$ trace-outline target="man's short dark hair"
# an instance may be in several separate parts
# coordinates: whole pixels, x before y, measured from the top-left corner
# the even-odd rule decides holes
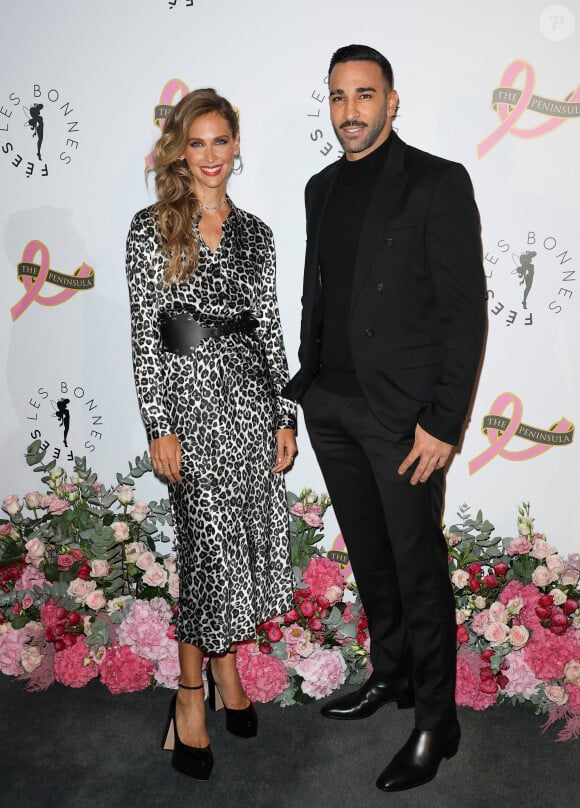
[[[331,59],[328,74],[329,76],[336,64],[354,61],[371,61],[377,63],[380,67],[389,89],[393,89],[394,83],[392,68],[388,60],[377,50],[369,46],[357,44],[352,44],[340,48],[334,53]]]

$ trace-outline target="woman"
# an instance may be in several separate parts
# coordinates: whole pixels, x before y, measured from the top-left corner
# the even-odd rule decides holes
[[[236,642],[254,637],[256,626],[270,617],[287,612],[292,602],[292,572],[289,554],[287,509],[283,473],[290,466],[296,453],[294,404],[279,395],[287,380],[287,367],[276,300],[274,247],[271,230],[256,217],[235,207],[225,190],[236,160],[241,167],[238,117],[228,101],[209,88],[189,93],[174,108],[156,145],[153,165],[159,202],[134,216],[127,241],[127,273],[131,305],[133,360],[137,392],[148,437],[153,469],[167,479],[176,529],[180,598],[177,628],[181,680],[171,708],[164,748],[173,748],[173,767],[197,779],[208,779],[214,761],[205,722],[202,676],[203,654],[211,655],[207,667],[209,706],[224,702],[227,730],[242,737],[253,737],[257,730],[257,716],[241,685],[235,662]]]

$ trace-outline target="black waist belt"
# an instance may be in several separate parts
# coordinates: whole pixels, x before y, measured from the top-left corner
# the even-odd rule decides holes
[[[164,351],[177,354],[185,355],[193,353],[202,340],[212,337],[220,337],[234,333],[242,333],[249,334],[257,327],[258,322],[249,312],[245,312],[233,319],[219,321],[210,326],[201,325],[193,317],[192,313],[185,311],[170,311],[159,314],[159,326],[162,346]]]

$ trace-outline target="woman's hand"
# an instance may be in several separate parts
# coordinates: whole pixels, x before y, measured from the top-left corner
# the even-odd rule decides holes
[[[172,483],[181,482],[181,449],[179,441],[175,434],[170,434],[152,440],[150,444],[150,452],[152,465],[155,472],[160,476],[165,478]]]
[[[276,463],[272,469],[272,472],[277,472],[284,471],[291,467],[298,450],[295,435],[295,429],[286,428],[284,429],[279,429],[277,433],[277,456]]]

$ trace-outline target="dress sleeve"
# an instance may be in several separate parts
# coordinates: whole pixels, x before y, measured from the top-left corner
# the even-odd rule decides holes
[[[259,330],[276,396],[277,429],[289,428],[296,429],[296,402],[281,396],[282,389],[288,384],[289,377],[286,354],[284,345],[276,291],[276,263],[275,248],[272,233],[268,229],[264,251],[264,260],[261,281],[261,286],[259,320]]]
[[[134,376],[139,407],[149,441],[173,432],[164,403],[164,390],[165,374],[160,359],[158,322],[153,264],[156,247],[153,224],[147,211],[143,211],[135,216],[132,222],[127,239],[126,252],[126,272],[129,291],[131,322],[132,352]]]

